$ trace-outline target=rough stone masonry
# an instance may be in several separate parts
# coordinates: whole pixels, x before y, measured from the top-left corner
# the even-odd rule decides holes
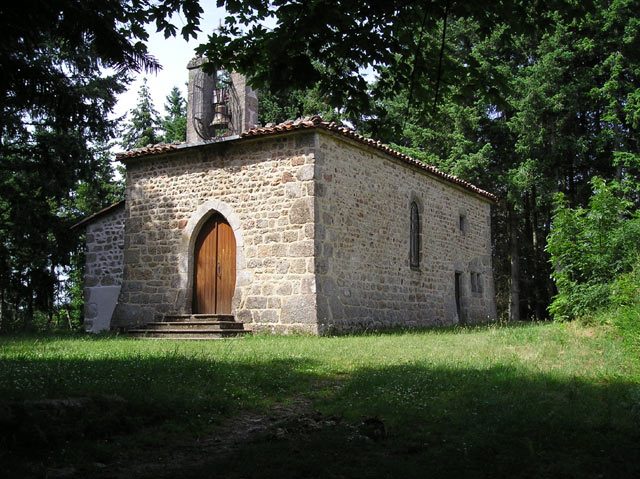
[[[124,274],[120,294],[111,327],[130,327],[163,318],[167,314],[190,313],[193,282],[193,241],[203,221],[214,212],[223,214],[233,229],[237,244],[237,279],[232,308],[237,320],[249,323],[258,331],[322,333],[397,327],[419,327],[491,320],[495,315],[490,239],[490,197],[425,171],[378,149],[326,129],[311,127],[170,150],[156,155],[144,151],[122,158],[127,166],[127,194],[125,203]],[[420,210],[420,266],[414,269],[409,265],[410,209],[414,201]],[[460,282],[456,299],[456,280]]]
[[[86,243],[84,289],[84,326],[87,331],[97,332],[109,329],[113,312],[119,296],[123,270],[124,225],[125,215],[124,202],[120,202],[93,215],[77,225],[87,224],[85,238]]]

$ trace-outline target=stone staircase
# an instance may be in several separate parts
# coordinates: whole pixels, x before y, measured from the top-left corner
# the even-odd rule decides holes
[[[140,338],[205,340],[238,337],[252,333],[251,329],[246,327],[240,322],[236,322],[233,315],[202,314],[166,315],[163,321],[148,323],[138,328],[128,330],[129,335]]]

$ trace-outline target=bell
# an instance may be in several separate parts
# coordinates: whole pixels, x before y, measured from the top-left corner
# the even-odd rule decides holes
[[[215,109],[214,116],[210,126],[217,128],[224,128],[228,127],[229,123],[229,118],[227,112],[227,108],[225,104],[216,104]]]

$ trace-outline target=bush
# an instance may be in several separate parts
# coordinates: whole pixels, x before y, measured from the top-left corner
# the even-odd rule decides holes
[[[587,283],[585,284],[578,284],[566,285],[565,290],[569,293],[559,294],[555,296],[549,308],[549,311],[555,320],[568,320],[585,317],[598,310],[608,307],[610,304],[610,299],[611,285],[607,283]]]
[[[610,302],[615,305],[632,305],[640,301],[640,257],[636,262],[631,272],[623,274],[612,283],[610,290]]]
[[[640,253],[640,214],[633,210],[633,203],[625,198],[622,187],[616,182],[607,183],[599,178],[593,178],[592,183],[594,192],[586,208],[570,208],[564,196],[560,193],[556,200],[556,207],[547,246],[553,265],[553,275],[558,291],[551,304],[549,310],[555,319],[570,319],[591,314],[599,309],[629,301],[637,293],[638,273],[631,273],[638,260]]]

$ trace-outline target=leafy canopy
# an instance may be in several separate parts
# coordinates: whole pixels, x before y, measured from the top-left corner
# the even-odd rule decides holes
[[[417,100],[429,98],[437,78],[438,63],[433,54],[439,43],[427,43],[428,32],[435,32],[440,21],[449,18],[476,18],[484,34],[490,32],[501,18],[518,27],[529,2],[451,2],[447,0],[434,0],[426,2],[409,2],[402,0],[373,0],[358,2],[343,0],[276,1],[258,0],[249,2],[234,0],[219,0],[217,5],[225,8],[228,14],[220,28],[197,50],[225,68],[250,75],[255,86],[275,92],[289,89],[304,89],[317,84],[322,94],[327,96],[331,105],[344,108],[349,112],[361,112],[367,109],[371,98],[379,98],[390,90],[409,89]],[[373,91],[368,89],[366,74],[374,72],[379,80]],[[417,81],[425,72],[429,72],[430,82]],[[477,64],[467,64],[467,70],[477,69]]]
[[[607,305],[610,301],[611,287],[621,277],[630,273],[640,258],[640,212],[634,208],[634,203],[623,196],[623,189],[618,181],[607,182],[597,177],[592,180],[593,194],[587,207],[570,208],[562,194],[558,194],[551,232],[548,239],[547,249],[554,267],[552,275],[559,290],[550,307],[552,314],[559,319],[571,319],[585,315]]]

